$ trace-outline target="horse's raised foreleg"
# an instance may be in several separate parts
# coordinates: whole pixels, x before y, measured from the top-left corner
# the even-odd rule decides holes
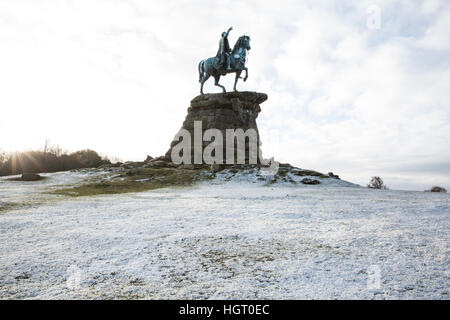
[[[223,91],[223,92],[227,92],[226,91],[225,87],[219,84],[220,76],[221,75],[216,75],[214,76],[215,80],[215,85],[221,87]]]
[[[242,71],[237,71],[236,74],[234,84],[234,91],[237,91],[236,86],[237,83],[239,78],[240,78],[240,75]]]
[[[244,69],[246,73],[246,74],[243,80],[245,82],[247,80],[248,76],[248,68],[246,67],[244,67]]]

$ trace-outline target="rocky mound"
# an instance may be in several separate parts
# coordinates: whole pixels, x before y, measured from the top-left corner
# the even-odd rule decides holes
[[[116,164],[104,165],[96,169],[83,169],[93,173],[86,181],[76,186],[57,190],[52,193],[74,196],[83,196],[103,194],[113,194],[131,192],[138,192],[167,187],[191,185],[200,182],[208,181],[212,183],[240,182],[257,183],[264,185],[275,185],[281,183],[293,185],[318,185],[323,184],[327,185],[352,186],[356,185],[340,180],[339,176],[332,173],[325,174],[312,170],[301,169],[287,164],[279,164],[277,171],[272,174],[268,174],[263,165],[205,165],[176,165],[162,157],[153,158],[148,156],[149,161],[141,162],[129,162]]]
[[[174,148],[180,141],[174,138],[166,155],[154,158],[148,155],[144,162],[130,162],[114,164],[106,164],[95,170],[102,174],[82,185],[56,191],[60,193],[74,196],[142,191],[152,189],[173,186],[188,185],[201,181],[209,180],[217,182],[238,181],[267,184],[282,183],[310,185],[335,183],[343,185],[350,184],[340,180],[338,176],[332,173],[324,174],[316,171],[297,168],[288,164],[266,165],[266,162],[259,158],[259,134],[256,120],[261,110],[260,104],[267,100],[267,95],[263,93],[251,92],[227,92],[229,93],[206,94],[195,97],[191,102],[181,129],[190,140],[190,146],[201,145],[202,156],[204,148],[210,144],[211,140],[203,141],[205,130],[214,129],[220,136],[228,138],[227,132],[238,130],[242,132],[250,131],[256,136],[251,145],[249,137],[241,139],[241,143],[233,143],[238,140],[236,136],[232,137],[233,145],[227,148],[227,143],[223,144],[223,159],[218,156],[219,161],[209,163],[205,161],[194,161],[194,148],[189,149],[190,154],[185,157],[188,161],[177,163],[172,160],[172,152]],[[245,153],[245,157],[241,163],[227,161],[227,150],[237,160],[236,155]],[[251,161],[250,150],[258,150],[258,156]],[[200,131],[201,139],[199,144],[196,136]],[[218,139],[214,135],[214,142]]]

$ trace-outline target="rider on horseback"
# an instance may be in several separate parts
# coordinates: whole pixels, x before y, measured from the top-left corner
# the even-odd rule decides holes
[[[231,54],[230,56],[231,50],[229,44],[228,37],[229,33],[232,29],[232,27],[230,27],[227,32],[223,32],[220,41],[219,45],[219,49],[216,56],[217,63],[216,68],[219,69],[225,66],[226,64],[226,70],[228,71],[232,70],[230,66],[231,60]]]
[[[227,37],[232,29],[232,26],[227,32],[223,32],[218,52],[217,52],[216,56],[201,60],[198,65],[199,81],[201,84],[200,91],[203,95],[203,84],[213,75],[215,82],[214,84],[219,87],[226,93],[226,88],[219,83],[221,76],[231,73],[235,73],[234,90],[237,91],[236,86],[237,83],[242,71],[245,71],[245,76],[242,81],[246,81],[248,77],[248,69],[246,66],[246,55],[248,50],[250,50],[250,37],[245,35],[239,37],[239,38],[231,51]]]

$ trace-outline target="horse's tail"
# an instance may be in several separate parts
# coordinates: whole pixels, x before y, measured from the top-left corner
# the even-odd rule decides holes
[[[200,62],[198,66],[199,76],[199,82],[201,82],[203,77],[204,71],[204,60],[200,61]]]

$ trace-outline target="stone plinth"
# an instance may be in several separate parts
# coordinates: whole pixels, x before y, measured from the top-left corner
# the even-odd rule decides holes
[[[256,119],[261,110],[260,104],[267,100],[268,96],[264,93],[250,92],[227,92],[225,93],[209,94],[199,95],[192,100],[188,109],[188,113],[181,128],[189,131],[192,137],[194,137],[194,121],[201,121],[202,125],[202,133],[209,129],[219,129],[225,138],[227,129],[241,129],[245,132],[249,129],[254,129],[257,133],[259,144],[259,134]],[[167,160],[171,159],[172,147],[180,142],[177,140],[173,140],[170,147],[165,156]],[[203,148],[211,143],[203,141]],[[246,142],[246,155],[248,155],[248,145]],[[224,149],[224,164],[226,154]]]

